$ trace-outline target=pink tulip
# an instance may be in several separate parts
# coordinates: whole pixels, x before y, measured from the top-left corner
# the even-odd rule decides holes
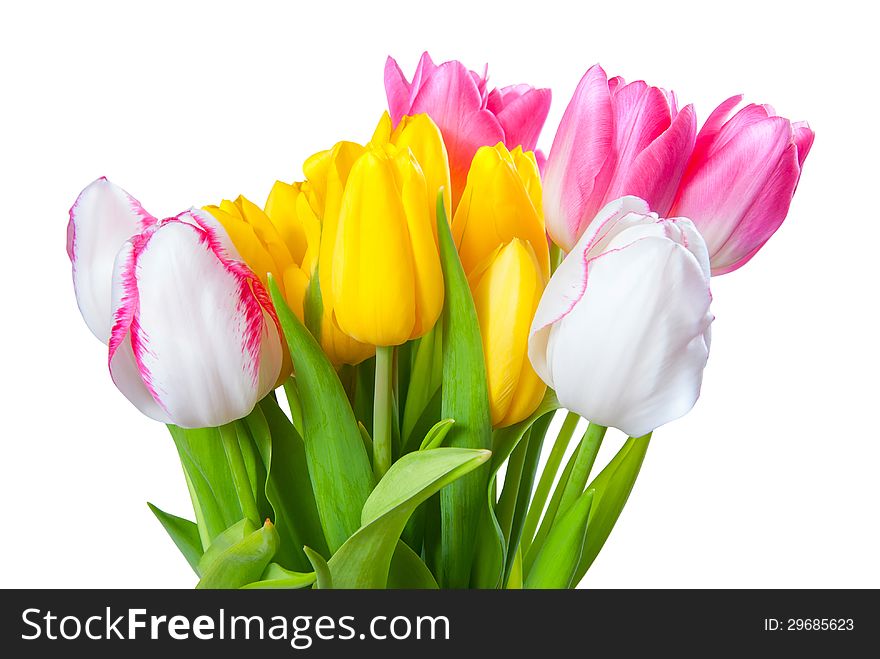
[[[696,130],[696,117],[692,106],[688,105],[679,111],[674,94],[640,81],[627,84],[619,77],[610,79],[598,64],[588,70],[580,82],[564,114],[551,149],[544,178],[544,209],[548,231],[552,239],[567,252],[571,250],[601,208],[611,201],[626,195],[637,196],[647,201],[651,210],[663,216],[667,215],[694,145]]]
[[[520,145],[525,150],[534,150],[550,107],[551,93],[550,89],[539,89],[523,84],[488,91],[486,73],[480,74],[469,70],[459,61],[451,61],[435,66],[427,52],[422,55],[411,82],[407,80],[396,61],[389,56],[385,68],[385,84],[390,114],[395,125],[406,115],[427,113],[441,130],[449,154],[453,205],[454,209],[464,188],[469,167],[478,148],[503,142],[510,150]]]
[[[737,270],[750,260],[780,226],[787,215],[804,163],[815,135],[806,122],[791,123],[788,119],[777,116],[771,106],[748,104],[728,119],[730,114],[743,98],[739,95],[726,100],[711,114],[697,137],[696,144],[671,210],[671,214],[690,218],[700,230],[708,246],[713,276]]]

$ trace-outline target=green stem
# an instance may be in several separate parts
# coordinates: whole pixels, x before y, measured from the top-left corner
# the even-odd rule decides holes
[[[525,461],[529,440],[529,431],[527,431],[509,458],[503,488],[496,507],[496,516],[505,538],[509,545],[511,529]]]
[[[596,424],[590,423],[579,445],[571,474],[562,494],[557,514],[564,514],[569,507],[583,492],[603,439],[607,428]]]
[[[378,346],[376,350],[376,361],[373,424],[373,468],[377,480],[381,479],[390,467],[392,454],[392,435],[393,403],[392,393],[393,383],[393,360],[394,350],[393,346]]]
[[[261,524],[260,516],[244,460],[234,422],[219,427],[219,430],[238,499],[244,516],[252,521],[258,528]]]
[[[523,571],[524,575],[528,574],[548,535],[553,521],[559,508],[560,500],[571,473],[577,456],[574,452],[567,462],[560,476],[549,502],[546,507],[546,511],[534,538],[530,538],[530,544],[526,544],[524,537],[522,546],[523,556]]]
[[[557,269],[566,256],[562,249],[555,243],[551,243],[550,250],[550,261],[551,275]]]
[[[550,454],[537,486],[524,523],[521,543],[524,545],[524,551],[531,542],[536,530],[558,469],[561,463],[564,453],[580,419],[574,412],[568,412]]]

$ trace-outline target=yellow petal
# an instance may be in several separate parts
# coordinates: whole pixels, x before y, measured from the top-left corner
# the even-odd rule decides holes
[[[390,139],[400,149],[410,148],[425,175],[427,185],[428,197],[432,210],[431,214],[433,231],[436,240],[436,200],[440,187],[444,189],[444,202],[449,216],[451,207],[451,194],[450,175],[447,151],[440,130],[426,113],[413,116],[406,116],[402,118]]]
[[[439,317],[442,310],[444,298],[444,285],[436,234],[435,204],[431,200],[424,176],[413,156],[412,152],[407,149],[396,156],[394,161],[397,167],[398,178],[410,241],[415,281],[415,323],[409,338],[417,338],[431,329]]]
[[[353,142],[340,142],[335,145],[321,162],[321,170],[324,176],[324,180],[318,182],[324,186],[323,198],[325,203],[323,210],[319,215],[321,219],[321,238],[318,263],[323,303],[332,310],[334,293],[331,279],[332,267],[337,240],[337,229],[340,205],[347,180],[353,164],[364,151],[364,147]]]
[[[542,214],[532,201],[540,192],[527,190],[525,180],[529,181],[529,186],[540,185],[539,181],[533,181],[527,166],[529,158],[521,156],[522,175],[513,157],[501,143],[493,147],[483,147],[479,149],[471,165],[465,190],[452,222],[452,231],[465,271],[470,272],[479,264],[500,244],[504,244],[516,237],[529,242],[535,252],[544,280],[549,279],[549,251]]]
[[[541,218],[542,226],[544,222],[543,216],[542,191],[540,173],[534,153],[531,151],[523,152],[522,147],[518,145],[511,153],[517,172],[521,179],[536,211]]]
[[[351,169],[340,208],[337,235],[332,264],[333,310],[342,331],[362,342],[383,346],[398,345],[409,339],[415,325],[415,277],[412,251],[404,206],[399,194],[393,158],[383,151],[372,149],[361,156]]]
[[[522,378],[525,367],[531,369],[527,356],[527,345],[530,326],[543,286],[540,266],[530,245],[525,241],[514,239],[495,252],[494,257],[478,278],[472,280],[472,291],[480,327],[486,364],[492,424],[496,426],[513,424],[512,418],[522,419],[533,411],[537,403],[532,407],[537,387],[534,382]],[[518,393],[521,381],[525,389]]]
[[[241,195],[234,202],[245,221],[253,228],[255,234],[271,255],[278,268],[274,273],[280,277],[286,269],[295,263],[294,259],[277,229],[263,210]]]
[[[244,261],[258,277],[264,285],[268,285],[267,274],[271,272],[279,274],[278,284],[284,294],[283,283],[281,278],[283,271],[257,236],[252,226],[242,218],[237,207],[229,201],[223,201],[220,206],[205,206],[204,210],[210,213],[221,223]],[[230,207],[232,212],[227,211]]]
[[[392,125],[390,114],[386,111],[382,115],[370,141],[370,145],[376,146],[380,146],[391,141]]]

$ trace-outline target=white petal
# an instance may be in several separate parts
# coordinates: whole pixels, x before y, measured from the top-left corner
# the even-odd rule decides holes
[[[689,411],[699,396],[703,369],[708,358],[707,331],[712,321],[708,283],[697,259],[684,247],[667,238],[647,237],[590,261],[588,268],[589,283],[581,300],[548,332],[548,366],[560,403],[597,424],[616,427],[633,436],[641,436]]]
[[[72,264],[74,288],[79,309],[88,327],[99,340],[106,343],[109,338],[112,324],[111,303],[111,282],[115,256],[124,243],[156,221],[137,201],[122,189],[102,177],[95,181],[83,190],[70,210],[70,219],[68,227],[68,252]]]
[[[529,358],[536,372],[548,386],[554,387],[552,374],[547,367],[547,341],[551,325],[565,316],[581,298],[587,287],[587,261],[602,251],[610,240],[622,229],[640,223],[650,223],[656,221],[656,216],[651,216],[646,202],[636,197],[619,198],[605,206],[593,220],[572,251],[565,258],[549,281],[536,310],[530,331],[529,346]]]
[[[240,264],[223,263],[217,256],[204,232],[184,222],[167,221],[149,238],[137,258],[138,328],[133,331],[143,347],[140,353],[141,372],[151,385],[155,398],[176,424],[185,427],[218,426],[246,415],[252,410],[270,379],[274,385],[280,371],[280,344],[262,352],[264,338],[274,334],[278,344],[276,326],[267,327],[264,311],[250,289],[253,275]]]

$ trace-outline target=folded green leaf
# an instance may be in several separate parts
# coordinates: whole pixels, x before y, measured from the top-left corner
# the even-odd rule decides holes
[[[240,588],[245,585],[260,580],[265,569],[272,559],[278,545],[278,537],[273,525],[268,520],[264,525],[216,554],[210,562],[204,561],[201,579],[195,588],[202,589],[219,589]]]
[[[315,588],[320,589],[333,589],[333,581],[331,572],[327,562],[323,556],[306,545],[303,549],[308,559],[313,566],[316,577],[315,584]]]
[[[525,580],[524,587],[528,589],[566,589],[571,585],[584,549],[585,535],[593,501],[593,490],[588,490],[577,499],[568,510],[553,526]]]
[[[594,491],[593,510],[590,517],[583,553],[573,580],[574,585],[579,583],[595,559],[608,537],[622,511],[631,492],[641,467],[650,441],[651,433],[642,437],[628,439],[618,453],[587,487],[587,492]]]
[[[440,447],[455,422],[454,419],[443,419],[435,424],[428,432],[425,436],[418,450],[427,450]]]
[[[536,421],[545,415],[559,408],[559,403],[554,393],[548,389],[542,401],[534,412],[524,420],[516,424],[497,430],[493,433],[493,456],[486,493],[488,505],[479,522],[479,532],[472,584],[475,588],[494,589],[500,587],[504,576],[508,553],[507,540],[495,513],[495,483],[498,471]]]
[[[175,516],[165,512],[148,502],[147,504],[192,568],[198,574],[197,566],[203,552],[198,528],[196,524],[189,520]]]
[[[438,585],[431,572],[419,556],[405,543],[401,541],[397,545],[392,557],[387,583],[387,589],[437,589]]]
[[[287,306],[274,279],[270,278],[269,288],[293,361],[303,413],[303,437],[308,466],[320,518],[329,549],[333,551],[339,547],[358,529],[360,512],[373,486],[373,475],[350,403],[333,367],[313,337]]]
[[[490,449],[492,441],[488,392],[481,336],[472,295],[451,234],[441,191],[437,198],[437,224],[445,287],[445,301],[442,315],[443,355],[442,418],[453,418],[456,422],[447,439],[447,446],[474,449]],[[481,469],[443,490],[440,496],[441,518],[441,536],[439,581],[442,586],[450,588],[467,588],[469,584],[479,523],[484,514],[486,485],[489,477],[488,469]]]
[[[410,453],[394,463],[365,503],[362,514],[362,526],[328,561],[335,588],[384,588],[387,583],[390,565],[402,531],[407,520],[419,504],[454,481],[484,464],[491,456],[490,451],[452,448],[440,448]]]
[[[218,558],[230,548],[238,544],[258,528],[251,520],[244,518],[234,524],[217,536],[203,554],[197,566],[197,573],[203,575]]]
[[[265,484],[265,493],[273,512],[272,519],[278,533],[280,542],[275,560],[286,567],[297,570],[307,569],[309,564],[301,547],[306,544],[316,547],[318,551],[327,551],[306,461],[306,456],[303,441],[295,428],[279,406],[274,393],[270,393],[244,421],[250,429],[264,462],[268,467],[268,475]]]
[[[261,575],[260,580],[246,584],[240,588],[245,589],[299,589],[311,587],[316,582],[316,576],[315,572],[304,573],[287,570],[276,563],[270,563]]]

